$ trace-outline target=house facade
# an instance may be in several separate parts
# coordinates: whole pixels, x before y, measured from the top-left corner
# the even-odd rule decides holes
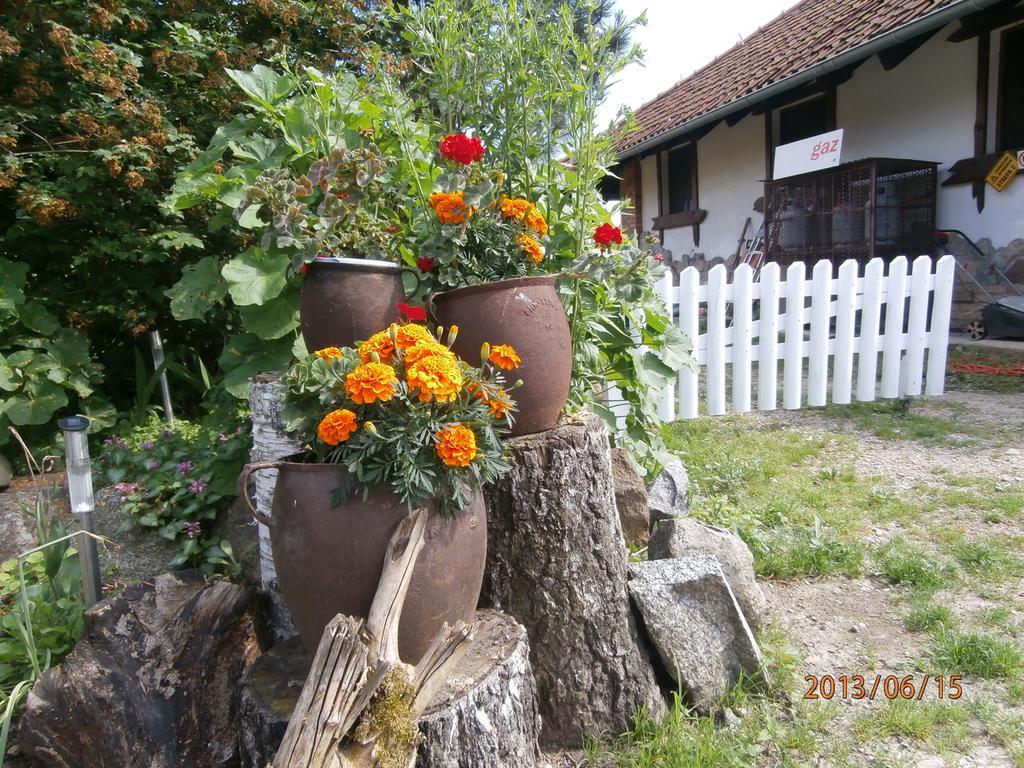
[[[741,43],[635,112],[635,124],[616,139],[619,198],[630,202],[621,214],[624,226],[657,234],[677,265],[734,262],[767,216],[778,225],[797,205],[821,209],[817,219],[827,233],[849,223],[839,203],[778,198],[772,164],[777,147],[842,128],[841,166],[825,176],[872,157],[937,164],[929,190],[876,215],[908,217],[913,204],[929,213],[916,226],[928,228],[926,243],[932,243],[931,229],[960,230],[981,248],[984,258],[957,236],[947,246],[992,288],[992,262],[1015,283],[1024,283],[1024,72],[1024,0],[804,0]],[[1020,160],[1002,192],[984,181],[1007,151]],[[839,254],[829,236],[797,232],[808,246],[807,256]],[[770,260],[796,237],[768,224],[765,256]],[[877,218],[857,199],[854,226],[863,228],[863,216]],[[880,195],[889,193],[872,175]]]

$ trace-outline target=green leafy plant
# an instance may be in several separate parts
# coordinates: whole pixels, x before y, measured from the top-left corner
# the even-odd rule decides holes
[[[299,438],[311,452],[311,460],[342,465],[337,502],[352,492],[387,487],[411,506],[436,500],[442,512],[452,514],[464,508],[476,491],[508,470],[499,436],[512,422],[513,401],[508,397],[499,368],[511,370],[519,361],[510,346],[484,347],[480,368],[459,360],[449,349],[458,331],[452,326],[445,345],[421,324],[393,325],[370,338],[357,349],[333,347],[316,351],[294,365],[286,375],[285,424],[289,432]]]

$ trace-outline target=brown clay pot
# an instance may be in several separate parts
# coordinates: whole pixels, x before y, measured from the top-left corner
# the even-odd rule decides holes
[[[400,266],[389,262],[349,258],[318,258],[309,265],[302,285],[300,301],[300,319],[303,337],[309,352],[331,346],[351,346],[386,327],[398,317],[397,304],[405,298]]]
[[[503,374],[509,384],[520,378],[525,384],[510,393],[518,405],[512,435],[525,435],[546,430],[555,426],[568,396],[572,366],[572,351],[570,333],[564,309],[556,291],[554,277],[544,276],[497,281],[435,294],[430,298],[436,318],[443,326],[458,325],[459,332],[453,349],[461,358],[477,366],[483,342],[512,345],[522,360],[520,368]]]
[[[386,548],[399,521],[408,514],[406,505],[388,489],[373,490],[365,500],[359,492],[332,509],[331,498],[344,470],[335,465],[286,460],[245,465],[238,484],[253,516],[269,527],[275,567],[280,588],[294,623],[308,651],[315,652],[326,624],[339,612],[366,619],[381,576]],[[416,664],[446,622],[473,621],[482,584],[487,546],[486,510],[480,493],[468,508],[456,517],[442,517],[434,507],[428,519],[424,546],[418,557],[399,625],[399,653],[404,662]],[[270,518],[256,511],[245,491],[250,473],[270,469],[278,470]]]

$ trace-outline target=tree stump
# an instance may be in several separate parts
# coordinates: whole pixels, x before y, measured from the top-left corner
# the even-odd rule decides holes
[[[252,381],[250,397],[253,443],[251,458],[252,462],[273,461],[299,452],[303,446],[286,436],[281,416],[283,405],[283,393],[279,373],[257,374]],[[272,600],[271,623],[276,640],[284,640],[296,634],[277,584],[269,531],[264,525],[257,523],[261,584]],[[263,514],[270,516],[277,471],[270,470],[254,474],[254,488],[254,507]]]
[[[264,639],[262,609],[256,589],[205,580],[195,572],[159,575],[154,581],[129,586],[119,596],[103,601],[87,612],[84,632],[74,651],[58,666],[45,672],[34,685],[21,721],[19,740],[22,753],[44,765],[65,768],[212,768],[232,763],[237,756],[236,683],[244,668],[260,654]]]
[[[418,757],[418,768],[533,768],[539,764],[537,741],[539,729],[536,697],[525,630],[510,617],[495,611],[478,612],[477,627],[472,643],[422,717],[419,726],[423,738]],[[275,646],[247,670],[240,684],[240,741],[243,768],[263,768],[273,761],[309,670],[312,659],[297,638]]]
[[[483,598],[492,606],[507,612],[526,627],[542,722],[541,743],[547,747],[573,748],[581,746],[584,736],[626,731],[637,709],[645,707],[658,717],[665,707],[648,652],[642,648],[627,591],[627,552],[615,503],[608,435],[603,423],[596,416],[588,415],[548,431],[509,440],[511,471],[487,491],[489,539]]]

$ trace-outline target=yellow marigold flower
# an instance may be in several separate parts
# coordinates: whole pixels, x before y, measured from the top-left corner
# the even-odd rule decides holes
[[[531,206],[530,212],[528,211],[524,220],[525,225],[542,237],[546,236],[548,229],[547,222],[536,208]]]
[[[354,402],[358,404],[370,404],[377,400],[387,401],[395,394],[397,378],[392,367],[384,363],[370,362],[359,366],[346,377],[345,386],[346,395]]]
[[[385,329],[374,334],[367,340],[360,345],[357,350],[363,363],[369,363],[373,361],[373,353],[376,352],[380,361],[386,363],[391,361],[394,350],[394,345],[390,333],[390,329]]]
[[[454,356],[435,354],[421,359],[407,369],[407,381],[410,391],[418,389],[418,397],[421,402],[428,402],[432,397],[439,402],[452,402],[463,386],[463,375]]]
[[[541,244],[533,238],[528,235],[522,235],[515,240],[522,248],[525,253],[532,263],[537,264],[543,260],[544,254]]]
[[[340,359],[343,355],[342,351],[337,347],[330,346],[316,351],[314,354],[326,362],[332,359]]]
[[[500,205],[500,210],[502,217],[514,219],[518,221],[524,221],[527,214],[535,206],[527,200],[520,198],[502,198]]]
[[[405,362],[407,366],[413,365],[430,356],[438,356],[450,358],[454,361],[454,356],[448,348],[438,342],[431,339],[424,339],[417,342],[405,350],[404,355]]]
[[[439,221],[443,224],[459,225],[465,222],[473,212],[473,208],[466,205],[462,192],[450,193],[431,193],[430,202]]]
[[[477,454],[476,438],[474,432],[469,428],[461,424],[453,424],[435,434],[437,454],[447,466],[464,467],[468,466]]]
[[[496,345],[491,348],[489,359],[496,366],[504,370],[511,370],[517,367],[521,364],[521,360],[515,349],[509,345]]]
[[[355,412],[347,409],[338,409],[327,414],[318,426],[317,433],[320,440],[328,445],[334,446],[349,439],[350,435],[358,428]]]
[[[511,409],[511,403],[509,400],[507,392],[503,389],[499,389],[495,398],[489,398],[486,402],[489,412],[494,416],[500,418],[504,417]]]
[[[398,327],[397,336],[397,343],[399,348],[404,350],[422,341],[427,341],[434,342],[435,338],[425,326],[412,323],[402,325],[396,325],[392,327]]]

